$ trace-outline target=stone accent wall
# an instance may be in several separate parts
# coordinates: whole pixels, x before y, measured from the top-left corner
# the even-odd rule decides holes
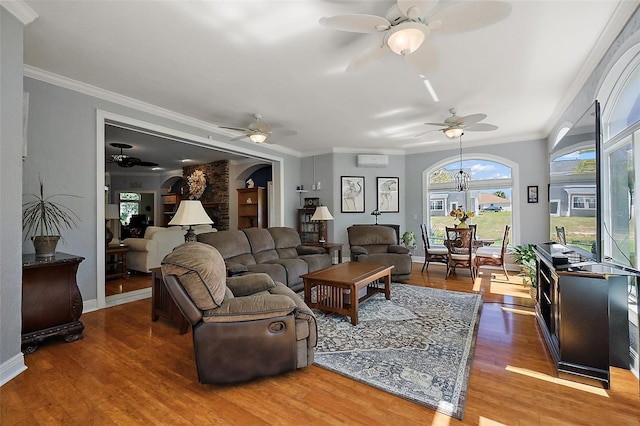
[[[199,170],[203,171],[206,177],[207,186],[203,194],[200,199],[205,209],[214,222],[213,226],[219,230],[229,230],[229,164],[227,160],[222,160],[215,162],[204,164],[183,167],[183,199],[189,199],[188,176],[192,174],[195,170]]]

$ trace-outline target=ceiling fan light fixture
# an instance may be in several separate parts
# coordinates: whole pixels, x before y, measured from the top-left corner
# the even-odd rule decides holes
[[[429,29],[423,24],[416,22],[404,22],[389,29],[386,38],[386,43],[393,52],[400,55],[407,55],[416,51],[422,44],[425,38],[425,30]]]
[[[265,141],[267,139],[267,135],[262,133],[254,133],[248,136],[253,142],[257,143],[261,143]]]
[[[444,132],[447,137],[451,139],[455,139],[459,137],[463,134],[463,129],[462,129],[458,127],[453,127],[451,128],[445,129]]]

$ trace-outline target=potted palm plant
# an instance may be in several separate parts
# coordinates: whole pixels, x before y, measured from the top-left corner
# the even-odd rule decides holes
[[[25,234],[25,240],[30,237],[34,245],[36,253],[36,257],[43,258],[54,256],[56,246],[61,237],[61,231],[65,229],[70,229],[76,225],[76,220],[79,220],[78,216],[69,208],[59,203],[52,200],[55,197],[65,196],[78,197],[74,195],[64,194],[58,194],[46,197],[44,195],[43,183],[40,179],[40,189],[39,194],[30,194],[34,199],[23,204],[23,217],[22,223]]]
[[[515,247],[515,259],[516,263],[520,264],[523,275],[524,275],[523,284],[530,286],[530,295],[535,299],[534,295],[537,287],[537,281],[536,258],[532,243],[527,245],[520,245]]]
[[[404,246],[409,249],[413,255],[413,251],[416,247],[416,238],[415,233],[410,231],[405,231],[407,232],[404,232],[401,239]]]

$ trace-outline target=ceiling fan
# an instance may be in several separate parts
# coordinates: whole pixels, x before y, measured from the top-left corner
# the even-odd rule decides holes
[[[420,73],[432,71],[437,67],[437,50],[428,38],[431,32],[443,35],[456,34],[471,31],[494,24],[506,18],[511,13],[511,5],[503,1],[474,1],[452,2],[433,0],[397,0],[396,4],[389,9],[384,17],[374,15],[356,14],[322,17],[318,22],[328,28],[357,33],[384,33],[383,42],[366,50],[348,64],[347,71],[355,71],[392,52],[403,56],[408,64]]]
[[[111,143],[110,145],[121,150],[119,154],[111,154],[110,158],[107,161],[111,163],[115,163],[119,166],[125,168],[130,168],[135,166],[139,166],[152,167],[158,166],[158,164],[153,162],[143,161],[139,158],[128,156],[123,153],[123,149],[130,149],[134,147],[128,144],[120,143]]]
[[[247,128],[224,126],[218,126],[221,128],[243,132],[243,135],[230,139],[233,141],[242,139],[247,137],[252,141],[256,143],[261,143],[266,142],[269,137],[273,134],[282,137],[295,135],[297,132],[290,130],[280,128],[280,129],[275,128],[272,131],[272,127],[268,122],[262,121],[262,114],[254,114],[255,121],[251,122]]]
[[[498,126],[486,123],[479,123],[488,116],[485,114],[474,114],[466,116],[456,116],[456,108],[450,108],[449,111],[452,115],[446,119],[441,123],[426,123],[424,124],[444,127],[441,129],[436,129],[443,132],[449,139],[455,139],[462,135],[466,131],[490,131],[497,130]],[[414,137],[418,137],[436,130],[431,130],[419,134]]]

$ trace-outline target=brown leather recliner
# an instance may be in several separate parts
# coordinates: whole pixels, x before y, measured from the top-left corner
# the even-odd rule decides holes
[[[393,265],[392,274],[392,279],[399,281],[410,278],[412,265],[410,250],[397,244],[397,237],[394,229],[390,227],[378,225],[372,225],[368,226],[358,225],[347,228],[351,255],[351,260],[354,261],[386,265],[388,266]]]
[[[225,264],[219,252],[211,245],[190,241],[179,246],[162,261],[162,270],[166,287],[180,310],[192,325],[194,351],[199,382],[204,384],[240,382],[259,377],[274,375],[312,365],[317,339],[316,317],[300,297],[282,283],[276,283],[265,273],[248,274],[234,277],[226,277]]]

